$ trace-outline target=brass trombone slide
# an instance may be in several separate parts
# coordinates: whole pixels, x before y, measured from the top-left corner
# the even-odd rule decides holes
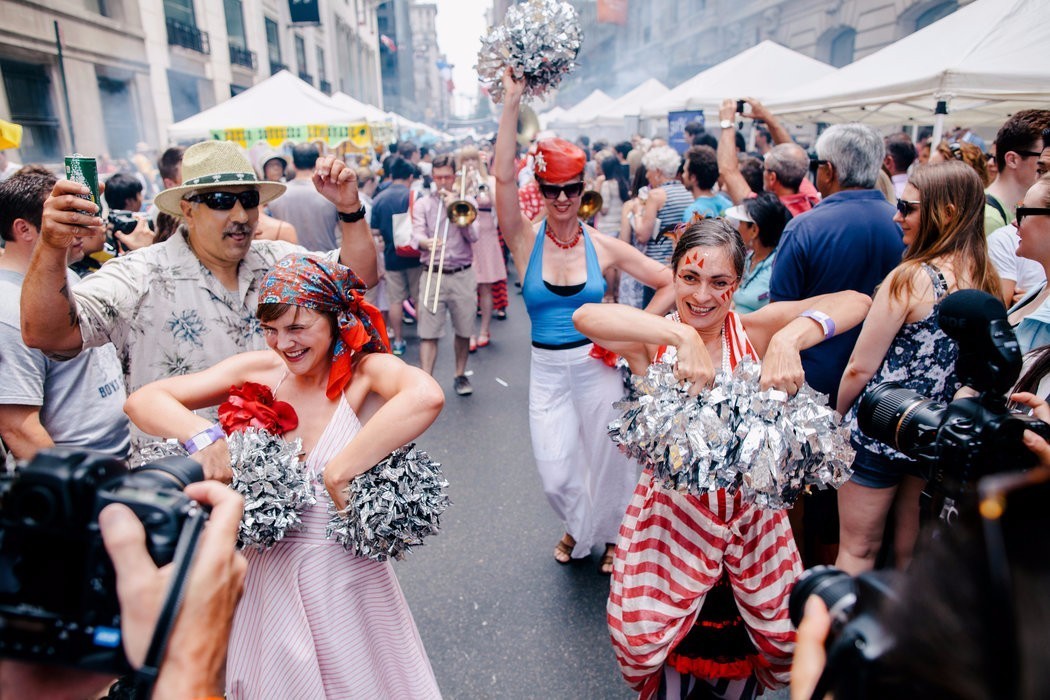
[[[460,174],[460,194],[458,199],[448,204],[440,241],[440,249],[433,298],[429,297],[434,268],[434,254],[432,249],[428,270],[423,299],[424,306],[431,303],[431,313],[436,313],[444,267],[449,226],[453,224],[460,227],[469,226],[475,219],[477,215],[477,210],[475,206],[465,199],[466,183],[466,172]],[[440,239],[435,235],[435,241]]]

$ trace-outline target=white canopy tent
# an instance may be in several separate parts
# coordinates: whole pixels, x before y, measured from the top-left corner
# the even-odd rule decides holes
[[[314,125],[346,125],[366,121],[364,112],[340,108],[325,94],[287,71],[281,71],[230,99],[170,126],[168,132],[173,141],[211,139],[214,131]]]
[[[776,114],[795,120],[831,122],[860,121],[876,126],[920,123],[940,125],[945,115],[936,115],[937,103],[943,101],[952,121],[969,126],[998,126],[1011,114],[1024,108],[1047,108],[1050,104],[1050,8],[1045,0],[977,0],[942,19],[902,39],[833,73],[773,100],[768,105]]]
[[[668,91],[664,96],[640,108],[642,118],[661,118],[674,111],[699,110],[716,113],[725,98],[755,97],[764,101],[771,96],[781,93],[790,86],[810,78],[816,78],[835,72],[834,67],[767,40],[697,74]]]
[[[561,107],[557,106],[536,116],[542,129],[547,129],[551,123],[563,117],[567,110]]]
[[[623,139],[632,133],[638,131],[638,115],[643,106],[660,98],[669,91],[668,87],[654,78],[650,78],[637,86],[599,111],[595,112],[590,118],[577,122],[578,127],[593,139],[599,138],[610,139]]]
[[[342,92],[337,92],[331,96],[331,102],[338,107],[346,111],[356,113],[361,113],[368,122],[373,123],[390,122],[390,117],[385,111],[380,108],[370,104],[362,102]]]
[[[612,104],[614,100],[600,89],[596,89],[581,101],[567,110],[555,120],[549,121],[547,128],[554,130],[561,136],[568,139],[573,139],[581,133],[579,123],[589,119]]]

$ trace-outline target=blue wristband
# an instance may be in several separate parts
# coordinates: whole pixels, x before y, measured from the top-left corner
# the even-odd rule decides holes
[[[188,454],[192,455],[217,441],[225,438],[225,434],[220,423],[215,423],[204,430],[196,434],[186,441],[182,443]]]
[[[811,309],[802,312],[799,316],[812,319],[820,325],[824,332],[825,340],[832,338],[836,333],[836,327],[832,318],[826,313],[816,310]]]

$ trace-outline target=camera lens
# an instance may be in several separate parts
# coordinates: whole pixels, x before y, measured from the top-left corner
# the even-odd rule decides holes
[[[811,595],[816,595],[824,602],[830,613],[834,624],[842,624],[847,621],[856,601],[856,588],[853,578],[837,568],[829,566],[817,566],[805,571],[796,582],[789,599],[789,617],[796,628],[801,623],[806,602]]]
[[[188,484],[204,480],[203,468],[199,463],[186,457],[176,456],[171,456],[140,466],[130,472],[129,478],[140,484],[150,484],[157,488],[170,489],[174,488],[181,490]]]
[[[863,395],[857,410],[858,424],[863,433],[870,437],[893,447],[901,452],[914,457],[916,452],[930,445],[940,424],[945,410],[944,406],[894,382],[887,382],[878,385]]]

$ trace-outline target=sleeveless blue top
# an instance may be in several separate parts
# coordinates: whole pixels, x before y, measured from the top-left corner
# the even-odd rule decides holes
[[[594,246],[585,227],[583,232],[587,277],[583,290],[570,296],[561,296],[547,289],[542,277],[543,273],[542,254],[546,232],[546,219],[540,225],[522,286],[522,294],[531,322],[531,338],[534,343],[552,346],[586,342],[587,338],[575,328],[572,322],[572,313],[585,303],[600,303],[604,297],[606,285]]]

